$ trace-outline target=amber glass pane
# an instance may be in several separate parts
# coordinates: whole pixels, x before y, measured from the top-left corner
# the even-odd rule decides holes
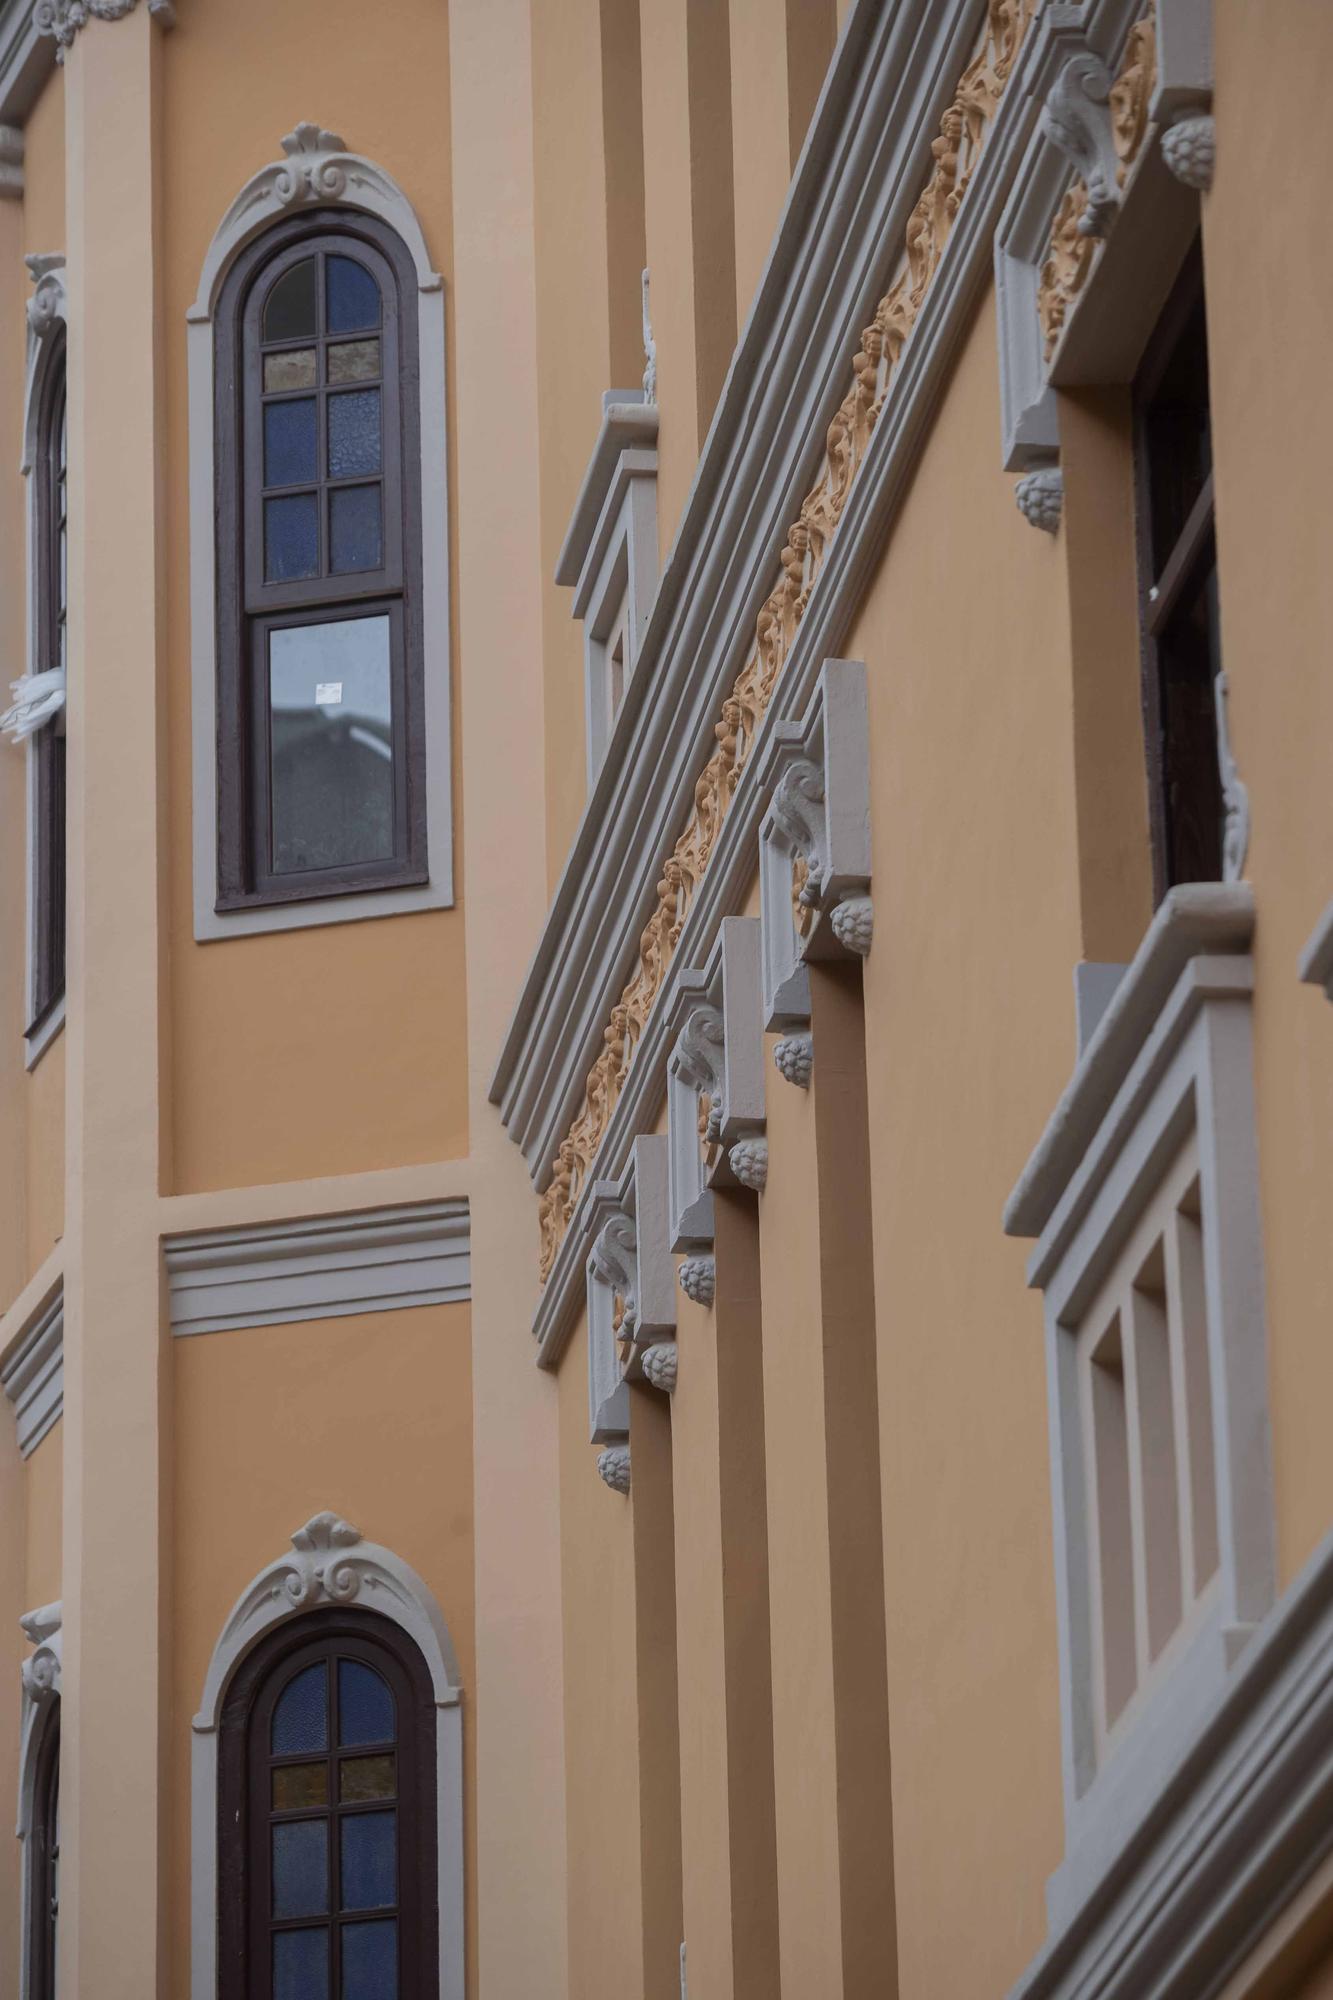
[[[312,347],[267,354],[264,358],[264,390],[268,393],[288,390],[313,388],[316,382],[316,352]]]
[[[313,337],[316,331],[316,262],[311,257],[287,270],[274,284],[268,296],[264,311],[263,338],[265,342]]]
[[[328,379],[330,383],[352,382],[377,380],[380,372],[379,339],[368,339],[330,345],[327,352]]]
[[[276,1768],[272,1774],[272,1802],[274,1810],[282,1811],[305,1807],[322,1806],[328,1804],[328,1787],[327,1764],[322,1762]]]
[[[395,1790],[395,1761],[392,1753],[343,1760],[340,1769],[340,1802],[345,1803],[393,1798]]]

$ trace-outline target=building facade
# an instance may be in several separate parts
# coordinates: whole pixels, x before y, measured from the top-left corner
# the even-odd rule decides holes
[[[1333,1173],[1333,693],[1322,653],[1333,605],[1321,496],[1333,438],[1322,190],[1295,143],[1319,129],[1333,12],[1314,0],[286,0],[0,0],[0,939],[0,1779],[18,1834],[0,1868],[0,1995],[19,2000],[805,2000],[1318,2000],[1333,1993],[1333,1464],[1325,1442]]]

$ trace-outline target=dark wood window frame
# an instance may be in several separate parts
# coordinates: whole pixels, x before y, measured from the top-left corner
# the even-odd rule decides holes
[[[428,882],[422,599],[420,407],[416,275],[409,252],[393,231],[373,218],[340,210],[276,224],[240,254],[223,287],[215,322],[218,859],[217,910],[224,913]],[[262,369],[258,316],[274,281],[305,256],[348,255],[373,270],[382,293],[383,564],[374,570],[296,581],[265,583],[262,571]],[[272,805],[266,647],[273,629],[384,613],[390,614],[393,769],[393,854],[383,859],[276,875],[268,863]],[[321,449],[320,506],[333,487]],[[326,383],[320,380],[316,404],[322,418]],[[321,354],[330,338],[321,325]]]
[[[272,1937],[277,1929],[309,1927],[309,1917],[284,1923],[270,1916],[269,1873],[271,1827],[285,1816],[272,1805],[272,1773],[283,1764],[311,1762],[306,1754],[287,1759],[270,1753],[272,1715],[281,1693],[305,1666],[327,1660],[336,1700],[336,1660],[347,1657],[370,1664],[392,1687],[396,1705],[398,1991],[401,2000],[439,2000],[439,1961],[436,1708],[428,1667],[419,1650],[397,1625],[377,1614],[350,1608],[319,1610],[293,1619],[266,1637],[241,1664],[226,1695],[219,1727],[218,1914],[219,2000],[272,2000]],[[338,1840],[330,1836],[331,2000],[340,1995],[340,1937],[347,1925],[376,1920],[374,1911],[337,1914]],[[333,1711],[329,1712],[329,1817],[331,1827],[356,1806],[342,1804],[335,1778],[340,1756],[364,1757],[367,1745],[339,1752]],[[300,1817],[320,1808],[300,1807],[286,1817]]]
[[[1142,695],[1154,900],[1157,904],[1178,881],[1221,879],[1224,813],[1215,716],[1215,679],[1220,663],[1214,495],[1208,403],[1206,309],[1201,248],[1196,238],[1143,356],[1133,386],[1136,516],[1140,601]],[[1181,405],[1182,432],[1172,447],[1169,406],[1162,424],[1164,385],[1184,353],[1202,367],[1202,398],[1196,406]],[[1176,670],[1182,636],[1197,655],[1190,673]],[[1203,412],[1191,452],[1182,434]],[[1211,654],[1211,678],[1202,669],[1201,653]]]
[[[27,1035],[38,1032],[64,998],[66,981],[66,757],[65,712],[63,708],[32,736],[31,802],[32,824],[32,980]],[[66,586],[62,558],[65,536],[66,343],[63,328],[55,331],[43,370],[37,421],[34,606],[36,625],[36,671],[46,671],[64,663]]]
[[[28,1990],[31,2000],[56,2000],[56,1932],[58,1920],[59,1806],[60,1762],[60,1704],[57,1698],[44,1721],[36,1755],[32,1815],[28,1838]]]

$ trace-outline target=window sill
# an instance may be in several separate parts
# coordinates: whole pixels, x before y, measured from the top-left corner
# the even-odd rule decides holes
[[[398,886],[357,890],[302,899],[258,902],[241,901],[229,907],[196,909],[195,940],[202,943],[240,936],[334,925],[454,907],[450,885],[428,880]]]
[[[30,1073],[36,1068],[42,1057],[63,1031],[66,1018],[66,1000],[64,995],[40,1022],[25,1034],[25,1067]]]

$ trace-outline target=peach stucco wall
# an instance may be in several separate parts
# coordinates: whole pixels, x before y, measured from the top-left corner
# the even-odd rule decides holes
[[[234,195],[254,171],[281,155],[280,139],[300,118],[315,118],[389,171],[414,205],[436,267],[445,276],[450,345],[453,325],[451,164],[447,9],[435,0],[401,0],[388,35],[376,13],[353,0],[304,0],[275,9],[265,0],[195,5],[164,43],[163,149],[168,163],[161,188],[168,440],[166,478],[170,813],[170,1068],[175,1187],[190,1190],[466,1155],[464,922],[459,910],[196,945],[192,940],[190,832],[190,631],[188,589],[185,317],[212,234]],[[452,552],[427,551],[426,561],[443,562]]]

